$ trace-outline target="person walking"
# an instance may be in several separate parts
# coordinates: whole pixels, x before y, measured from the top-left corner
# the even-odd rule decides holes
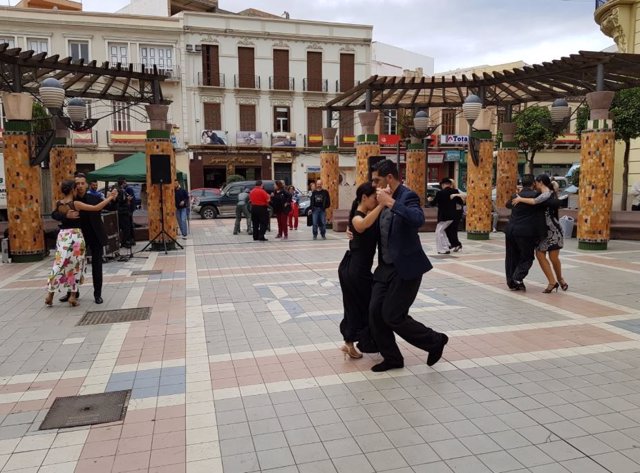
[[[632,211],[640,211],[640,181],[637,181],[633,184],[631,192],[634,197],[632,201],[632,208],[631,206]]]
[[[515,206],[511,203],[518,195],[525,198],[536,198],[539,194],[534,188],[534,175],[527,174],[522,177],[522,189],[518,194],[514,194],[511,200],[506,203],[506,207],[512,209],[511,214],[506,230],[505,243],[506,247],[505,268],[507,285],[510,289],[526,291],[524,281],[533,263],[536,244],[546,235],[546,226],[544,222],[544,214],[541,207],[528,205]]]
[[[371,371],[380,372],[404,366],[404,360],[395,339],[394,332],[410,344],[428,352],[427,365],[431,366],[439,361],[449,339],[447,335],[435,331],[410,317],[409,310],[415,299],[419,290],[423,274],[431,270],[432,266],[422,247],[418,232],[426,219],[417,194],[400,183],[397,165],[392,161],[387,159],[376,164],[371,177],[376,187],[378,203],[384,207],[379,218],[380,236],[378,246],[378,265],[374,273],[371,299],[369,308],[371,332],[383,358],[382,362],[373,366]]]
[[[291,196],[285,189],[283,181],[278,180],[275,184],[275,190],[271,202],[274,214],[276,215],[278,231],[276,238],[281,238],[284,240],[288,239],[288,229],[287,222],[288,216],[291,211]]]
[[[268,206],[270,201],[270,196],[263,188],[263,181],[257,180],[255,187],[249,192],[249,199],[251,206],[251,215],[253,231],[253,241],[267,241],[265,234],[269,220]]]
[[[288,226],[289,230],[298,230],[299,214],[299,204],[301,193],[292,185],[288,187],[288,191],[291,196],[291,210],[288,216]]]
[[[378,240],[379,230],[377,222],[383,207],[377,204],[375,188],[369,181],[360,185],[356,191],[356,197],[351,208],[348,227],[353,235],[349,242],[349,249],[345,254],[338,268],[338,272],[342,295],[344,311],[344,317],[340,324],[340,328],[345,344],[341,349],[348,357],[355,359],[363,358],[354,345],[358,341],[358,347],[365,349],[369,352],[378,350],[371,348],[372,342],[369,327],[369,307],[371,296],[373,277],[371,270]]]
[[[548,175],[542,174],[535,177],[535,187],[540,194],[534,198],[526,198],[518,195],[512,201],[513,207],[519,204],[538,205],[543,206],[546,229],[546,235],[537,245],[535,254],[539,264],[548,281],[547,287],[542,293],[551,293],[554,289],[557,293],[559,286],[564,292],[569,288],[562,275],[561,262],[559,256],[560,250],[563,246],[563,236],[562,229],[559,223],[559,211],[560,201]]]
[[[247,231],[248,235],[252,233],[252,229],[251,218],[249,207],[249,188],[244,188],[242,192],[238,196],[238,202],[236,205],[236,217],[233,234],[236,235],[240,233],[241,221],[243,217],[246,219]]]
[[[441,190],[438,191],[431,204],[438,207],[437,220],[437,224],[435,232],[436,248],[438,254],[450,254],[452,247],[457,253],[462,246],[457,237],[457,228],[452,232],[447,232],[447,230],[456,220],[459,225],[459,220],[454,197],[459,195],[459,191],[453,187],[452,179],[445,178],[440,181]],[[452,242],[449,237],[453,238]]]
[[[177,180],[175,183],[175,194],[176,216],[179,228],[183,239],[187,239],[188,231],[187,219],[187,215],[189,203],[189,194],[185,189],[181,187],[180,183]]]
[[[133,233],[133,212],[135,208],[135,194],[132,188],[128,186],[127,179],[121,176],[118,180],[118,196],[116,200],[118,216],[118,220],[121,237],[121,247],[129,248],[135,244]]]
[[[327,190],[323,189],[321,180],[320,179],[316,181],[315,189],[312,192],[310,196],[312,213],[312,227],[313,239],[316,240],[318,235],[319,230],[322,239],[326,239],[326,209],[330,207],[331,203],[330,200],[330,196]]]
[[[90,205],[74,200],[76,196],[76,183],[72,180],[65,180],[61,184],[62,199],[55,204],[55,212],[59,214],[61,222],[56,243],[56,251],[53,265],[48,280],[45,302],[46,306],[52,306],[55,292],[62,286],[67,289],[68,295],[63,302],[68,302],[72,306],[77,306],[78,285],[84,281],[84,272],[86,261],[86,243],[82,232],[79,211],[98,213],[117,197],[117,191],[112,191],[106,198],[103,197],[97,205]]]

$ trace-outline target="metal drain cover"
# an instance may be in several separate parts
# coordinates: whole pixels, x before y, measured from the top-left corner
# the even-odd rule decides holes
[[[131,390],[58,398],[54,402],[39,429],[43,430],[65,428],[114,422],[124,419],[129,401]]]
[[[136,271],[132,271],[131,275],[134,276],[141,276],[154,275],[158,275],[162,274],[162,270],[138,270]]]
[[[79,326],[104,324],[119,323],[147,320],[150,318],[151,308],[149,307],[124,309],[100,311],[91,311],[86,313],[77,324]]]

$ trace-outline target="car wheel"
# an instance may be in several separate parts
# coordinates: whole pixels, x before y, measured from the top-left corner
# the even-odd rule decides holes
[[[217,210],[215,207],[211,206],[206,206],[201,209],[201,217],[204,219],[213,219],[217,218],[218,214]]]

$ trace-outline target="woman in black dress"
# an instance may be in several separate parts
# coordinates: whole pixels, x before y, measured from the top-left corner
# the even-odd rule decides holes
[[[362,358],[362,354],[355,348],[354,343],[359,341],[359,348],[367,352],[372,351],[368,327],[369,307],[373,278],[371,270],[376,249],[379,231],[377,221],[383,206],[377,204],[376,190],[371,183],[367,182],[359,186],[356,192],[356,198],[352,206],[349,218],[349,228],[353,235],[353,239],[349,241],[349,248],[339,266],[338,273],[343,295],[344,317],[340,325],[340,330],[346,343],[341,349],[345,355],[355,359]]]

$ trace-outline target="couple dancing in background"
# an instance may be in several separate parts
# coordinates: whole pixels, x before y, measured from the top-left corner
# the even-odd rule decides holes
[[[513,290],[527,291],[524,281],[534,261],[534,254],[549,283],[543,293],[549,293],[560,288],[565,291],[569,288],[562,274],[562,268],[559,256],[560,250],[563,246],[563,236],[559,221],[559,201],[556,189],[548,175],[544,174],[535,177],[529,174],[523,176],[522,182],[523,190],[518,194],[514,194],[506,206],[512,210],[506,233],[506,249],[505,268],[508,287]]]
[[[378,372],[404,367],[404,360],[396,341],[394,333],[413,345],[428,352],[427,364],[431,366],[439,360],[448,341],[448,337],[429,328],[409,316],[409,310],[417,295],[423,275],[433,268],[423,249],[417,232],[424,222],[424,215],[418,195],[400,183],[397,165],[389,159],[377,163],[372,174],[373,183],[365,183],[358,187],[349,220],[349,229],[353,237],[349,243],[349,248],[339,267],[340,284],[343,292],[344,318],[340,325],[345,344],[341,351],[351,358],[363,358],[355,345],[363,352],[379,352],[384,360],[373,366],[371,371]],[[372,275],[371,270],[376,249],[378,253],[378,266]]]

